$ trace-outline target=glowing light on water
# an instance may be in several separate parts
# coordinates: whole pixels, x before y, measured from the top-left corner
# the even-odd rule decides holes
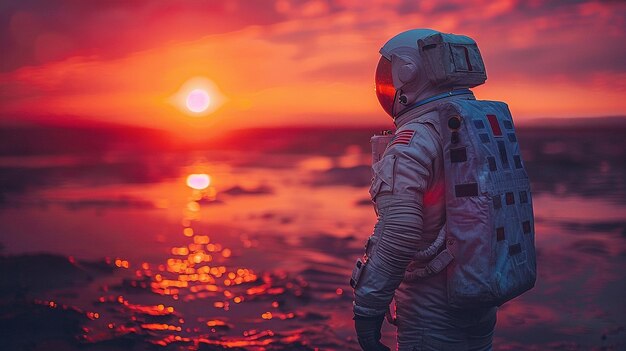
[[[226,323],[224,321],[220,320],[211,320],[206,323],[208,327],[222,326],[226,326]]]
[[[124,268],[128,269],[129,267],[129,261],[120,259],[119,258],[115,260],[115,266],[120,268]]]
[[[191,228],[188,227],[183,230],[183,234],[188,237],[190,237],[194,235],[194,232],[192,228]]]
[[[198,190],[202,190],[208,188],[211,180],[208,174],[190,174],[187,178],[186,183],[190,188]]]

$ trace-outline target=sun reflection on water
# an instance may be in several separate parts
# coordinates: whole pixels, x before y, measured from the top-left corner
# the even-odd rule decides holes
[[[203,190],[209,187],[211,180],[210,176],[206,174],[191,174],[187,177],[186,182],[187,186],[188,186],[193,189],[199,190]]]
[[[131,297],[117,295],[101,296],[97,302],[104,306],[118,306],[119,311],[131,314],[131,321],[109,320],[101,323],[116,334],[137,333],[141,330],[154,334],[153,344],[164,346],[174,343],[193,344],[189,349],[197,349],[199,344],[219,345],[226,347],[242,347],[260,350],[275,342],[291,344],[301,339],[300,331],[278,334],[270,329],[262,330],[262,325],[273,320],[290,320],[304,315],[300,312],[286,310],[275,300],[288,293],[296,298],[301,297],[308,284],[300,279],[293,279],[282,273],[277,275],[266,273],[260,275],[251,268],[230,263],[233,257],[240,257],[234,249],[218,242],[219,232],[209,234],[200,224],[203,205],[215,202],[217,198],[217,190],[211,184],[211,177],[205,173],[193,173],[186,177],[186,184],[191,190],[183,207],[180,234],[186,243],[170,246],[169,256],[159,263],[142,262],[136,265],[135,278],[124,282],[128,287],[151,292],[156,296],[171,299],[172,303],[138,304],[130,302]],[[235,337],[225,332],[241,326],[233,325],[225,313],[232,313],[233,306],[241,305],[251,303],[249,309],[237,309],[239,321],[242,313],[246,314],[245,320],[255,326],[241,331],[242,337]],[[206,301],[202,306],[210,306],[219,312],[206,311],[195,317],[185,315],[185,306],[175,307],[179,304],[188,304],[195,301]],[[110,259],[108,263],[119,269],[135,269],[134,265],[125,258]],[[98,339],[93,329],[86,329],[84,338],[93,340]],[[89,312],[88,316],[92,321],[100,318],[107,313]],[[250,241],[245,235],[242,239],[242,248],[250,248]]]

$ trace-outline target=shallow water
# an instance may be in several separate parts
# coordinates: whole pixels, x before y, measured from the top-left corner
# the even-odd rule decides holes
[[[145,152],[109,151],[97,155],[73,154],[7,156],[0,158],[1,175],[20,190],[4,191],[0,211],[2,258],[0,333],[11,350],[68,350],[219,349],[230,347],[253,350],[356,350],[351,317],[352,291],[347,282],[354,260],[362,254],[362,247],[376,220],[367,193],[369,154],[365,143],[346,142],[338,151],[289,148],[278,150],[219,150]],[[524,154],[533,183],[539,275],[535,289],[500,308],[494,345],[496,350],[618,350],[626,347],[626,308],[623,296],[626,286],[626,202],[624,197],[623,141],[618,151],[597,157],[605,142],[594,137],[581,155],[566,141],[555,141],[552,135],[530,134]],[[208,174],[212,184],[204,190],[192,190],[185,182],[190,174]],[[386,325],[384,336],[387,345],[395,344],[393,329]],[[593,166],[585,159],[594,156]]]

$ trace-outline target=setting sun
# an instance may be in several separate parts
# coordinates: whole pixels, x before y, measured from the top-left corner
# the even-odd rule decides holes
[[[169,102],[178,108],[182,112],[195,117],[202,117],[210,115],[223,105],[227,99],[220,91],[214,82],[204,77],[195,77],[187,80],[169,99]]]
[[[203,112],[209,107],[210,103],[210,98],[207,92],[201,89],[195,89],[189,93],[186,100],[186,107],[191,111],[197,113]]]

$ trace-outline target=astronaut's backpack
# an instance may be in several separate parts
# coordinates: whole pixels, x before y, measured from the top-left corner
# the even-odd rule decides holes
[[[431,245],[430,254],[439,253],[424,268],[408,271],[405,279],[421,278],[446,270],[449,306],[458,308],[498,306],[532,288],[536,280],[536,257],[534,239],[534,220],[529,180],[522,159],[511,115],[506,104],[501,102],[473,100],[458,100],[440,104],[438,108],[443,144],[446,208],[446,221],[437,240]],[[419,252],[422,258],[430,252]]]

